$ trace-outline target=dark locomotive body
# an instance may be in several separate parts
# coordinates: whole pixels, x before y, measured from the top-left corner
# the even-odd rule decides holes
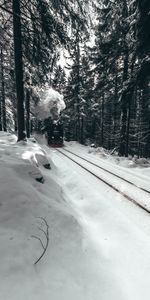
[[[48,145],[52,147],[62,147],[63,145],[63,124],[62,122],[58,120],[56,121],[52,121],[51,119],[47,119],[45,122],[45,126],[44,128],[45,134],[47,141]]]

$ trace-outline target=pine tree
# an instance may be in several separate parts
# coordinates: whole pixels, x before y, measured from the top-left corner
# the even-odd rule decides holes
[[[18,141],[23,140],[25,137],[25,125],[24,106],[24,93],[23,74],[23,65],[22,46],[22,41],[21,22],[21,21],[20,0],[13,0],[13,28],[14,46],[15,66],[16,85],[17,99],[17,111],[18,131]]]

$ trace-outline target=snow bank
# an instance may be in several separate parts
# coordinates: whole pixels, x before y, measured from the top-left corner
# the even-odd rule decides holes
[[[107,159],[107,160],[115,163],[121,166],[132,168],[135,167],[150,167],[150,159],[142,158],[138,158],[136,155],[132,157],[132,156],[129,155],[128,157],[122,157],[118,156],[117,152],[116,151],[108,150],[102,147],[98,147],[96,148],[92,146],[88,146],[88,153],[90,153],[98,156],[101,158]]]
[[[149,249],[149,234],[150,230],[149,215],[147,217],[130,204],[130,208],[122,199],[115,199],[116,192],[111,192],[93,178],[63,157],[59,155],[55,149],[51,150],[45,145],[40,146],[33,137],[27,142],[17,143],[15,135],[0,132],[0,139],[0,267],[0,300],[58,300],[62,299],[69,300],[109,300],[139,299],[148,300],[150,295],[149,274],[149,262],[150,258]],[[87,152],[87,148],[74,143],[74,150],[81,150]],[[43,184],[36,180],[35,172],[44,178]],[[45,249],[48,240],[48,246],[44,255],[37,264],[35,264]],[[45,161],[50,163],[51,170],[44,168]]]
[[[34,139],[24,142],[16,143],[17,139],[15,135],[4,133],[0,133],[0,246],[0,299],[11,300],[48,300],[50,299],[57,300],[61,298],[68,300],[73,299],[84,300],[84,294],[80,282],[83,274],[86,269],[84,254],[82,250],[82,231],[80,226],[73,216],[72,210],[65,201],[61,185],[59,184],[57,175],[57,169],[51,161],[51,156],[36,143]],[[46,252],[40,261],[35,266],[35,263],[40,257],[47,242],[47,228],[49,243]],[[53,169],[49,170],[43,167],[43,160],[49,161]],[[44,183],[36,181],[37,175],[44,177]],[[79,271],[81,274],[80,279],[78,275]]]

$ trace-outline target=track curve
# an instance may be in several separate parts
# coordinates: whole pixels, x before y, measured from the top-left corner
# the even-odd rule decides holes
[[[69,157],[69,155],[65,154],[68,152],[69,153],[75,157],[79,158],[84,161],[85,161],[90,164],[97,167],[97,168],[102,170],[120,179],[133,186],[147,194],[150,194],[150,192],[145,189],[141,188],[132,182],[123,178],[120,176],[110,171],[110,172],[106,169],[102,167],[101,167],[94,163],[84,158],[77,154],[76,154],[69,150],[67,150],[63,148],[63,150],[57,149],[56,150],[63,155],[75,163],[88,172],[99,180],[101,181],[114,190],[120,194],[124,197],[129,201],[133,203],[137,206],[144,210],[145,212],[150,213],[150,209],[145,206],[147,205],[144,205],[138,202],[133,198],[126,194],[128,193],[123,192],[113,185],[94,173],[94,172],[90,170],[86,167],[84,166],[73,158]],[[65,151],[66,153],[64,153]]]
[[[77,157],[84,160],[85,161],[91,164],[92,165],[93,165],[102,170],[103,170],[108,173],[115,176],[116,177],[122,180],[123,180],[128,183],[140,189],[149,194],[150,194],[150,191],[147,190],[141,187],[140,187],[131,181],[124,178],[104,168],[92,162],[85,158],[84,158],[77,154],[72,152],[73,151],[68,150],[64,148],[62,149],[67,152],[72,154]]]

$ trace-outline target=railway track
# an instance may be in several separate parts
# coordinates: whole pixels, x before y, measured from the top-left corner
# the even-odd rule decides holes
[[[150,194],[150,191],[147,190],[139,186],[131,181],[124,178],[109,170],[108,170],[105,168],[96,164],[97,163],[92,162],[85,158],[84,158],[77,154],[72,152],[73,151],[68,150],[64,148],[63,147],[63,151],[70,153],[79,158],[87,162],[92,165],[93,165],[102,170],[110,174],[115,176],[115,177],[125,181],[126,182],[132,185],[137,187],[138,188],[139,188],[145,192],[149,194]]]
[[[64,149],[57,149],[57,151],[75,163],[88,172],[111,188],[124,197],[129,201],[133,203],[148,213],[150,213],[150,191],[147,190],[143,188],[128,180],[127,180],[120,176],[92,162],[87,159],[80,156],[81,155],[76,154],[69,150],[62,148]],[[110,175],[112,175],[116,178],[120,179],[123,182],[127,183],[129,186],[129,188],[133,187],[136,188],[137,193],[141,192],[142,190],[143,194],[144,195],[142,196],[147,198],[147,204],[143,202],[137,201],[134,197],[130,196],[128,192],[123,191],[112,183],[109,182],[101,176],[97,174],[95,174],[95,171],[90,170],[87,166],[87,163],[86,165],[85,167],[82,161],[88,163],[90,167],[90,165],[96,167],[96,169],[97,169],[101,170]]]

